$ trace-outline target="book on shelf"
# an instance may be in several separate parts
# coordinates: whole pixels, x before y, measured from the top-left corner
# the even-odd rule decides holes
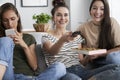
[[[77,52],[82,54],[89,55],[100,54],[104,54],[108,51],[105,49],[101,49],[89,48],[82,48],[80,49],[76,48],[72,48],[72,51]]]

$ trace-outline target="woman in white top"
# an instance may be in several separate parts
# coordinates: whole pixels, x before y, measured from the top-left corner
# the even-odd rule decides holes
[[[48,67],[51,63],[52,64],[56,62],[60,62],[64,63],[66,67],[69,67],[76,64],[79,64],[79,61],[78,54],[75,53],[70,51],[71,48],[77,48],[78,46],[82,41],[83,40],[82,37],[79,36],[75,38],[76,37],[71,37],[72,33],[73,32],[68,31],[66,28],[69,22],[69,10],[67,6],[66,6],[64,1],[63,0],[59,1],[57,0],[53,0],[53,5],[54,7],[51,12],[53,17],[52,17],[54,24],[54,30],[53,28],[50,32],[49,30],[49,34],[47,34],[42,37],[43,41],[43,47],[46,53],[45,56]],[[74,78],[69,78],[69,80],[74,80],[75,77],[76,76],[73,76]],[[71,73],[69,73],[65,76],[69,76],[67,75]],[[73,39],[75,39],[74,41],[73,43]],[[77,79],[80,80],[80,78]],[[63,79],[65,80],[65,78]]]

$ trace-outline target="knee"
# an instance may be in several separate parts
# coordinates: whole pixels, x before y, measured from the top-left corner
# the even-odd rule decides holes
[[[0,39],[0,45],[2,45],[4,47],[10,47],[8,46],[13,45],[13,40],[11,38],[7,37],[3,37],[1,38]]]
[[[120,72],[120,65],[116,65],[113,69],[106,70],[95,75],[90,78],[89,80],[120,80],[120,74],[119,76]],[[108,74],[109,74],[109,75],[108,76]]]
[[[81,78],[76,75],[71,73],[67,73],[66,75],[61,78],[61,80],[83,80]]]
[[[56,70],[56,74],[57,73],[63,72],[64,76],[66,73],[66,68],[64,64],[59,62],[56,62],[54,65]]]
[[[113,52],[107,55],[106,60],[108,63],[113,64],[120,64],[120,51],[115,51],[117,52]]]

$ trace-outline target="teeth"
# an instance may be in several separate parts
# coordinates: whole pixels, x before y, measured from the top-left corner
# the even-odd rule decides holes
[[[95,15],[96,18],[100,18],[100,16],[99,15]]]
[[[94,16],[97,17],[101,17],[99,16]]]
[[[66,22],[61,22],[59,23],[64,24]]]

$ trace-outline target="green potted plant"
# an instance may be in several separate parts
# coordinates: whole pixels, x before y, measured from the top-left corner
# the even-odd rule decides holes
[[[45,13],[43,13],[36,15],[35,13],[33,16],[33,20],[35,20],[35,24],[33,24],[34,29],[38,32],[47,32],[49,30],[50,26],[49,21],[51,20],[51,16]]]

